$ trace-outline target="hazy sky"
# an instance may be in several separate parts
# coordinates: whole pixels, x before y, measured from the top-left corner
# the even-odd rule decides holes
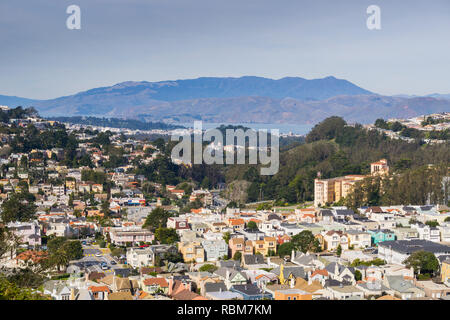
[[[308,0],[39,0],[0,0],[0,94],[45,99],[71,94],[84,90],[131,80],[159,81],[192,78],[203,76],[233,76],[254,75],[279,79],[286,76],[298,76],[306,78],[320,78],[331,75],[348,80],[366,89],[382,94],[413,94],[450,93],[450,1],[446,0]],[[73,3],[81,7],[81,30],[67,30],[66,25],[66,8]],[[366,28],[367,7],[373,4],[381,7],[381,30],[371,31]]]

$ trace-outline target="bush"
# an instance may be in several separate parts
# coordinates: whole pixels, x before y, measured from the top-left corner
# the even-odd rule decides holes
[[[217,268],[215,265],[210,264],[206,264],[202,266],[199,269],[200,272],[209,272],[211,273],[218,269]]]
[[[56,275],[51,277],[51,280],[65,280],[69,278],[70,276],[70,274],[68,273],[62,273],[64,274]]]

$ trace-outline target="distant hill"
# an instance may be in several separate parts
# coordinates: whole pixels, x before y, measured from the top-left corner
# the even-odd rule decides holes
[[[151,121],[180,122],[190,122],[197,120],[216,122],[294,123],[303,124],[316,123],[331,115],[343,116],[347,121],[357,121],[363,123],[369,123],[380,117],[386,118],[395,117],[408,117],[433,112],[449,111],[450,101],[428,97],[390,97],[377,95],[348,81],[331,77],[310,80],[296,77],[283,78],[278,80],[248,76],[239,78],[200,78],[196,79],[156,82],[125,82],[109,87],[96,88],[70,96],[41,101],[28,99],[14,101],[6,97],[4,101],[0,95],[0,104],[14,106],[14,102],[35,107],[42,116],[86,116],[128,118]]]
[[[434,94],[428,95],[428,97],[431,97],[439,99],[450,99],[450,94],[436,94],[438,93]]]
[[[48,119],[66,123],[86,125],[102,127],[118,128],[122,128],[136,130],[172,130],[181,128],[185,128],[183,126],[179,126],[158,122],[143,122],[138,120],[130,119],[104,118],[74,116],[76,117],[49,117]]]
[[[12,108],[19,106],[27,107],[32,105],[39,101],[39,100],[30,99],[13,96],[0,95],[0,105],[4,105],[8,106]]]

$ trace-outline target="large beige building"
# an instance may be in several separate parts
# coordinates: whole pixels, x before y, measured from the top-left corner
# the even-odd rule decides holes
[[[333,178],[329,179],[315,179],[314,192],[314,204],[316,208],[327,203],[332,203],[337,202],[341,199],[346,197],[352,190],[354,184],[358,181],[362,180],[367,176],[363,175],[345,175],[347,176]],[[389,167],[386,159],[382,159],[377,162],[371,163],[371,175],[383,175],[389,173]]]

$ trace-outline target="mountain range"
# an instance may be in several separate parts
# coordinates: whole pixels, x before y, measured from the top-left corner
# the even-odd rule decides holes
[[[349,122],[372,123],[376,118],[409,117],[430,113],[450,111],[450,95],[432,95],[424,97],[412,96],[382,96],[364,89],[346,80],[330,77],[309,80],[297,77],[289,77],[276,80],[259,77],[248,76],[239,78],[201,78],[185,80],[154,82],[140,82],[128,81],[108,87],[96,88],[73,95],[47,100],[38,100],[6,96],[0,96],[0,104],[14,107],[18,105],[35,107],[42,116],[91,116],[145,119],[149,121],[190,122],[197,120],[212,122],[240,123],[244,122],[310,124],[318,122],[331,115],[343,116]]]

